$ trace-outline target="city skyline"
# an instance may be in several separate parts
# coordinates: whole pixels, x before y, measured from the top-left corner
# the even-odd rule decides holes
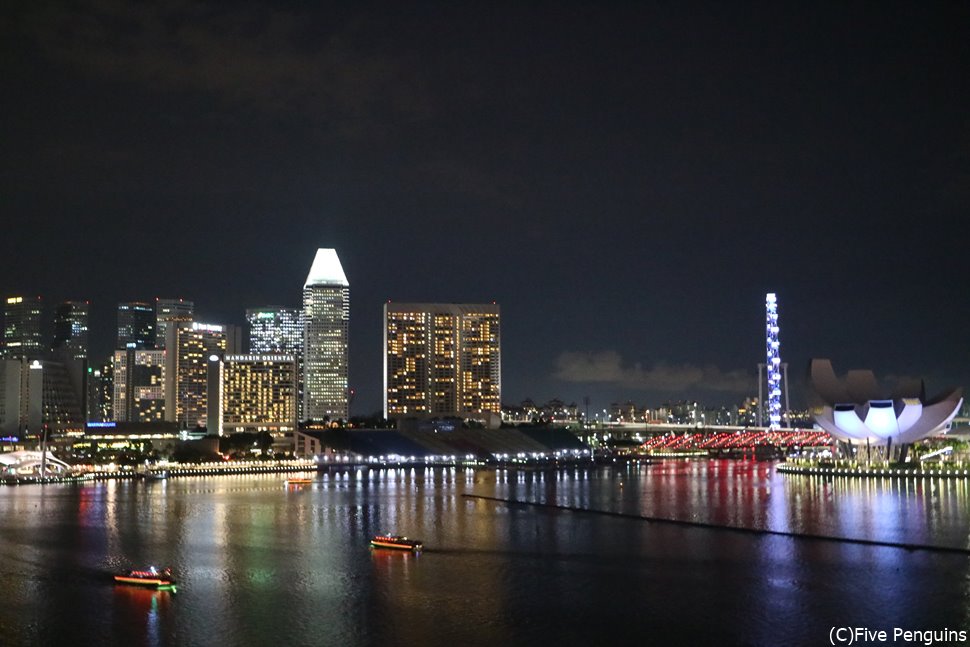
[[[248,347],[250,353],[271,354],[281,352],[296,353],[297,359],[303,353],[303,340],[297,340],[292,329],[304,315],[302,309],[276,306],[265,306],[245,309],[243,318],[247,327]],[[746,407],[748,399],[761,397],[757,381],[762,381],[761,388],[765,387],[766,375],[757,375],[753,376],[753,385],[747,385],[748,379],[743,376],[738,381],[745,384],[737,390],[727,392],[742,394],[733,399],[706,399],[694,397],[690,392],[673,392],[666,397],[647,399],[606,393],[599,402],[592,402],[592,413],[609,411],[611,415],[617,410],[623,410],[632,403],[636,408],[657,409],[672,405],[695,402],[703,408]],[[112,357],[124,359],[124,349],[117,348],[131,333],[127,330],[129,313],[132,306],[143,306],[147,314],[151,314],[150,320],[154,324],[156,314],[154,308],[149,309],[149,304],[142,302],[124,302],[118,304],[118,325],[111,332],[118,331],[118,340],[114,349],[105,359],[110,361]],[[582,413],[588,396],[563,400],[560,394],[555,393],[545,398],[534,398],[530,396],[506,398],[501,398],[501,405],[507,405],[514,408],[521,403],[529,401],[538,405],[562,401],[564,405],[576,406]],[[410,304],[389,301],[383,305],[383,320],[388,323],[388,310],[405,313],[420,307],[430,308],[429,312],[438,309],[465,309],[468,304]],[[323,274],[337,272],[322,282],[347,282],[336,256],[336,250],[328,249],[319,249],[315,260],[323,252],[327,262],[336,262],[336,269],[331,267]],[[56,303],[53,314],[55,320],[47,322],[47,331],[54,345],[63,342],[59,337],[58,318],[65,306],[73,306],[79,302],[65,301]],[[383,373],[386,385],[381,389],[382,407],[373,411],[366,407],[363,411],[355,411],[354,415],[368,415],[386,413],[387,358],[382,351],[385,364]],[[883,379],[887,386],[904,384],[925,379],[919,376],[891,375]],[[794,412],[804,411],[803,397],[810,398],[810,394],[792,389],[798,402],[789,408]],[[34,334],[40,347],[46,347],[45,328]],[[215,327],[227,330],[241,329],[234,323],[220,323]],[[768,298],[771,309],[777,313],[777,301],[773,293],[769,293]],[[114,399],[117,404],[119,398],[125,399],[124,389],[119,393],[117,383],[114,387]],[[791,397],[786,378],[782,392],[785,398]],[[307,278],[308,283],[315,274],[320,275],[319,265],[317,269],[312,268]],[[91,366],[92,370],[99,369],[98,355],[94,356]],[[191,325],[192,314],[176,321]],[[180,299],[156,299],[156,302],[184,302]],[[84,301],[83,306],[86,321],[90,301]],[[7,297],[8,301],[13,300],[18,304],[22,302],[23,297]],[[35,296],[30,299],[34,303],[41,303],[44,299]],[[133,348],[141,348],[142,344],[128,345],[129,355]],[[83,330],[83,340],[87,343],[88,333],[86,326]],[[357,387],[354,383],[348,386],[352,396]],[[187,312],[191,312],[193,307],[192,302],[186,302]],[[494,308],[498,312],[498,305],[480,306],[480,308]],[[790,411],[787,403],[778,413]],[[225,353],[230,354],[241,352],[230,348]],[[235,339],[239,349],[241,349],[241,339]],[[758,371],[764,370],[764,364],[758,364]],[[387,347],[386,329],[383,349]],[[776,338],[774,345],[777,351],[779,344]],[[45,318],[49,319],[50,313],[44,312]],[[200,324],[204,329],[212,324]],[[159,311],[158,317],[167,316]],[[777,314],[774,314],[774,320],[777,325]],[[299,343],[299,349],[294,347],[294,343]],[[35,356],[47,356],[46,352]],[[159,338],[159,347],[164,346]],[[765,411],[766,422],[769,414]],[[769,323],[773,316],[769,313]],[[774,335],[778,333],[776,324]],[[159,348],[158,352],[162,352],[165,348]],[[341,289],[347,290],[344,284]]]
[[[258,2],[241,9],[89,4],[49,9],[17,7],[3,24],[3,70],[11,88],[0,101],[10,131],[0,161],[8,253],[0,260],[2,294],[42,294],[45,301],[90,300],[89,327],[95,358],[110,352],[102,340],[117,303],[179,294],[195,302],[200,320],[241,324],[246,309],[270,303],[297,309],[307,261],[318,246],[338,249],[355,294],[351,306],[349,382],[360,414],[381,409],[381,309],[384,302],[501,303],[503,310],[503,398],[654,402],[681,397],[727,403],[757,392],[757,364],[764,359],[762,296],[778,293],[782,356],[789,365],[794,407],[803,406],[808,363],[815,356],[901,378],[925,375],[932,389],[968,383],[970,356],[962,324],[969,316],[960,238],[951,232],[970,207],[970,132],[963,108],[970,98],[965,7],[954,4],[819,7],[772,5],[751,13],[703,3],[674,7],[573,5],[555,13],[537,7],[349,8],[336,12]]]

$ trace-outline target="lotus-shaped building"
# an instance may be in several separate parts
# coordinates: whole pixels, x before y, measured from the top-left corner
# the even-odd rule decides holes
[[[926,399],[922,383],[918,381],[900,386],[889,396],[881,390],[871,370],[850,370],[844,380],[837,378],[828,359],[813,359],[811,365],[811,383],[821,402],[812,409],[816,423],[838,440],[851,443],[864,443],[874,446],[887,445],[902,446],[945,431],[963,403],[962,388],[950,389],[930,399]]]

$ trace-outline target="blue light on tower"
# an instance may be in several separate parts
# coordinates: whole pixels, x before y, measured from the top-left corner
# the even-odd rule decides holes
[[[766,293],[766,349],[767,361],[766,365],[768,386],[767,395],[768,427],[778,429],[781,425],[781,376],[780,343],[778,337],[779,332],[776,293]]]

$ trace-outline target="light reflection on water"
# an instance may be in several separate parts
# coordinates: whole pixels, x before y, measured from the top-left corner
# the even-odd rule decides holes
[[[968,546],[968,489],[966,481],[826,478],[775,474],[770,464],[745,461],[694,461],[614,468],[572,468],[555,471],[444,469],[334,471],[315,475],[312,486],[284,486],[282,475],[173,479],[155,483],[125,481],[0,489],[3,534],[0,543],[0,581],[6,602],[0,610],[4,644],[123,641],[132,644],[254,644],[522,644],[538,641],[597,644],[607,635],[640,635],[676,643],[718,640],[723,643],[821,642],[836,621],[890,629],[903,623],[955,628],[967,625],[968,560],[965,556],[741,534],[465,498],[467,493],[646,516],[783,531],[957,547]],[[116,587],[109,581],[111,572],[150,563],[173,565],[180,581],[178,594]],[[369,549],[368,538],[386,531],[423,539],[426,551],[416,554]]]

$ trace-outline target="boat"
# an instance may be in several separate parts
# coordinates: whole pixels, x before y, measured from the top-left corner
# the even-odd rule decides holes
[[[385,535],[377,535],[372,538],[370,544],[374,548],[383,548],[412,551],[416,552],[422,550],[424,544],[419,540],[409,539],[408,537],[399,535]]]
[[[141,473],[141,477],[146,480],[163,480],[168,478],[169,474],[168,470],[161,469],[163,470],[149,470]]]
[[[313,479],[305,477],[294,477],[286,479],[285,483],[288,485],[308,485],[313,483]]]
[[[116,583],[147,587],[162,590],[175,590],[175,581],[170,568],[166,568],[159,570],[152,566],[145,570],[130,570],[123,574],[115,574],[114,579]]]

